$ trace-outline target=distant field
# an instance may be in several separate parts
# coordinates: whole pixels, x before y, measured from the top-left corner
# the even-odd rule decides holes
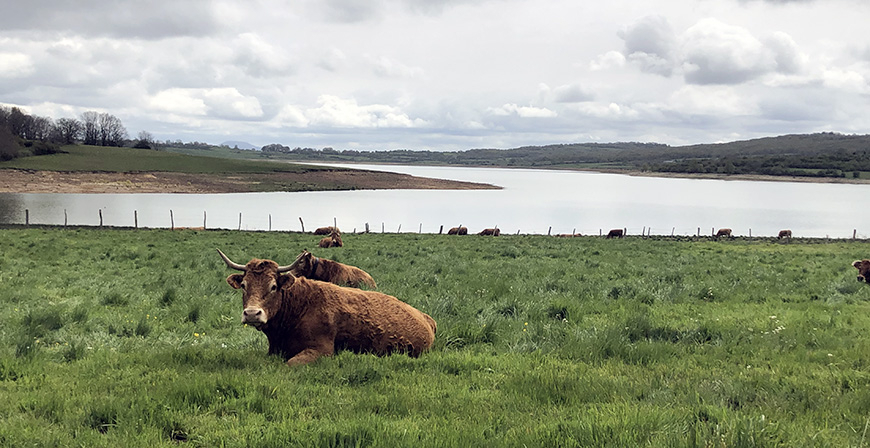
[[[317,236],[295,233],[49,228],[5,228],[0,237],[0,446],[211,447],[388,447],[397,446],[662,447],[866,447],[870,407],[870,287],[857,282],[852,260],[870,256],[868,241],[754,240],[555,238],[540,236],[494,237],[398,234],[345,235],[343,249],[316,249]],[[319,255],[364,268],[383,290],[432,315],[439,324],[435,347],[418,359],[342,353],[301,368],[287,368],[279,358],[266,356],[266,338],[239,323],[241,296],[224,282],[229,271],[215,253],[217,247],[242,264],[254,256],[288,263],[305,247]]]
[[[161,171],[197,174],[248,173],[276,173],[317,171],[323,169],[314,166],[285,163],[277,163],[192,155],[142,149],[70,145],[62,148],[66,153],[16,159],[6,162],[0,162],[0,168],[13,168],[34,170],[65,171],[143,172],[148,171]]]

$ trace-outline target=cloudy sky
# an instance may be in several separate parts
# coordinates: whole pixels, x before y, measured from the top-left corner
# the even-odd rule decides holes
[[[144,129],[159,139],[220,143],[229,140],[342,149],[420,149],[443,150],[582,142],[643,141],[675,145],[728,141],[783,134],[827,131],[870,134],[870,2],[864,0],[303,0],[285,1],[151,0],[147,2],[88,0],[0,0],[0,103],[52,118],[77,117],[86,110],[107,112],[121,119],[132,138]]]

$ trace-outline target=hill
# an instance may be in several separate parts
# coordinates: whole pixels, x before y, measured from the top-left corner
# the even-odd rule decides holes
[[[455,165],[465,166],[520,167],[578,169],[601,169],[710,174],[758,174],[788,176],[810,176],[870,178],[870,135],[846,135],[834,133],[812,134],[779,136],[726,143],[673,146],[663,144],[631,142],[599,143],[579,143],[521,147],[509,149],[482,148],[456,152],[415,151],[410,150],[368,151],[300,148],[291,149],[280,145],[266,145],[260,157],[304,161]]]

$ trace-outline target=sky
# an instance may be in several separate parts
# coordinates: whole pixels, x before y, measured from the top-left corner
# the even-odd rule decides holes
[[[0,104],[19,107],[31,114],[53,118],[79,118],[84,111],[107,112],[121,119],[131,138],[146,130],[157,139],[207,142],[244,141],[259,146],[276,143],[292,147],[374,150],[458,150],[566,143],[633,141],[679,145],[723,142],[786,134],[824,132],[870,134],[870,0],[300,0],[288,1],[150,0],[146,2],[91,0],[0,0]]]

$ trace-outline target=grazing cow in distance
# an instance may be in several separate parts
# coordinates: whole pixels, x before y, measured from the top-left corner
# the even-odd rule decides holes
[[[243,289],[243,304],[242,323],[252,326],[266,335],[269,345],[268,354],[282,355],[288,366],[302,365],[344,349],[360,353],[373,353],[381,356],[396,353],[405,353],[416,358],[433,345],[437,324],[431,317],[394,297],[375,291],[357,290],[289,274],[291,266],[280,266],[272,260],[252,259],[245,265],[235,263],[218,250],[227,267],[243,272],[230,275],[226,281],[233,289]]]
[[[331,260],[316,257],[311,253],[304,249],[303,251],[290,266],[291,268],[290,273],[296,277],[304,277],[312,280],[316,280],[328,282],[343,286],[347,286],[359,288],[363,285],[367,285],[371,289],[377,289],[377,285],[371,276],[360,268],[348,265]]]
[[[624,229],[611,229],[608,233],[606,237],[606,239],[617,238],[623,238],[625,231]]]
[[[330,236],[322,238],[319,243],[319,247],[323,248],[338,247],[342,247],[343,244],[340,233],[337,231],[333,231]]]
[[[487,228],[478,233],[478,235],[487,236],[499,236],[500,234],[500,229],[496,228]]]
[[[732,235],[732,230],[729,228],[722,228],[717,231],[715,236],[716,238],[723,237],[731,237]]]
[[[329,235],[334,232],[340,232],[339,228],[331,226],[327,227],[321,227],[316,229],[313,234],[316,235]]]
[[[778,238],[779,239],[785,238],[790,239],[792,238],[792,231],[787,229],[779,231]]]
[[[868,282],[868,279],[870,279],[870,260],[866,259],[861,260],[857,260],[852,263],[852,266],[858,269],[859,275],[858,273],[857,280],[859,281]]]
[[[460,226],[458,227],[454,227],[450,229],[449,228],[448,235],[467,235],[468,231],[467,227]]]

